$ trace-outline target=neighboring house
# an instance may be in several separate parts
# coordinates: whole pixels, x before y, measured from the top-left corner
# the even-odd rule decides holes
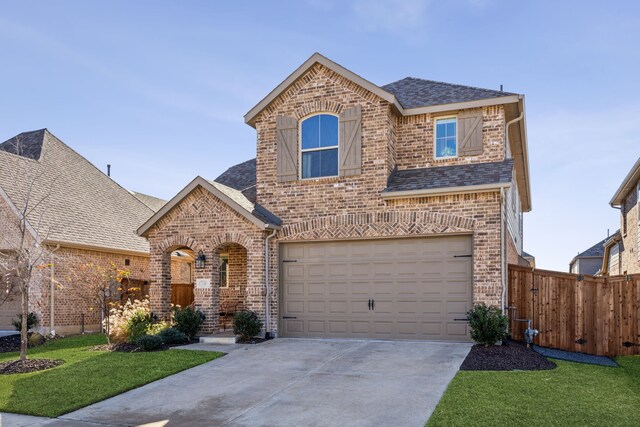
[[[610,205],[615,208],[620,209],[620,228],[618,240],[610,243],[611,248],[608,255],[612,258],[613,264],[610,262],[608,267],[603,264],[603,272],[610,275],[623,274],[633,274],[640,273],[640,157],[629,172],[610,201]],[[615,264],[616,258],[619,259],[617,269]]]
[[[219,329],[221,306],[255,310],[265,322],[266,334],[293,337],[342,337],[469,340],[465,314],[472,304],[482,302],[500,307],[506,304],[507,264],[522,262],[522,214],[531,208],[523,95],[413,78],[408,78],[379,87],[317,53],[313,55],[245,115],[245,122],[257,131],[257,157],[227,170],[213,182],[198,176],[137,230],[151,246],[151,301],[154,312],[168,316],[172,276],[169,266],[169,253],[188,248],[196,254],[195,304],[206,313],[205,332],[213,332]]]
[[[47,332],[53,329],[59,334],[76,333],[82,329],[95,331],[99,327],[100,309],[89,301],[89,296],[79,287],[71,284],[78,278],[81,265],[92,264],[108,267],[112,262],[116,268],[130,271],[130,282],[141,284],[149,280],[149,246],[147,241],[134,233],[135,229],[155,212],[99,170],[47,130],[25,132],[0,144],[0,250],[9,251],[16,248],[17,225],[32,184],[31,203],[44,201],[26,216],[32,232],[29,236],[47,249],[45,259],[33,278],[30,294],[30,310],[40,315],[40,331]],[[18,313],[19,299],[0,304],[0,329],[12,329],[10,322]],[[185,281],[189,276],[184,264],[174,259],[172,265],[175,275]]]
[[[604,245],[609,238],[608,236],[607,238],[597,243],[586,250],[578,253],[570,262],[569,266],[569,270],[571,273],[578,274],[595,275],[603,267]]]

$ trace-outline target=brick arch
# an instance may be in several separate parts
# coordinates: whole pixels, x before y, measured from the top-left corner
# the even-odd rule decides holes
[[[331,100],[321,99],[323,100],[315,100],[315,101],[306,103],[294,111],[294,115],[297,120],[300,120],[315,113],[319,113],[326,112],[330,113],[339,114],[343,110],[343,106],[339,103]]]
[[[196,252],[201,249],[203,249],[201,245],[197,243],[196,239],[191,237],[180,235],[172,235],[161,242],[158,247],[162,253],[177,249],[181,247],[187,247]]]
[[[244,234],[237,232],[229,232],[214,236],[210,241],[211,246],[214,250],[220,246],[224,244],[230,243],[234,243],[244,247],[247,250],[251,248],[254,243],[252,239]]]
[[[426,212],[378,212],[374,213],[348,214],[329,217],[316,218],[308,221],[285,225],[279,232],[278,238],[283,241],[297,238],[312,239],[408,236],[413,235],[464,232],[472,231],[475,227],[475,220],[455,215]]]

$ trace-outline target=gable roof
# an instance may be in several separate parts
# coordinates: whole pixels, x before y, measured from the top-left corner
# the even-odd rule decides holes
[[[215,181],[228,187],[241,191],[244,196],[250,201],[254,203],[256,202],[256,159],[253,158],[229,168],[214,180]]]
[[[510,186],[513,176],[513,168],[514,162],[511,158],[503,161],[497,162],[420,168],[418,169],[396,170],[391,175],[386,189],[382,193],[382,198],[393,198],[424,195],[436,193],[477,191]]]
[[[162,208],[167,202],[167,201],[156,197],[134,191],[130,191],[135,197],[143,203],[150,209],[154,212],[156,212]]]
[[[515,103],[522,99],[522,95],[472,87],[412,78],[406,78],[381,87],[365,79],[333,61],[316,52],[248,112],[244,116],[246,123],[254,127],[254,119],[274,100],[315,64],[320,64],[390,103],[399,114],[404,115],[422,114],[432,112],[469,108],[510,103]]]
[[[23,133],[4,142],[0,151],[0,187],[18,211],[22,211],[29,200],[29,184],[33,183],[30,202],[43,202],[28,213],[27,220],[38,233],[43,242],[92,247],[97,249],[149,253],[149,243],[135,234],[135,229],[153,213],[147,206],[48,131],[44,129]],[[18,149],[21,144],[25,150]]]
[[[629,192],[633,190],[640,179],[640,157],[638,159],[629,172],[621,184],[612,198],[609,202],[611,206],[619,206],[623,203]]]
[[[235,211],[260,228],[267,229],[278,229],[281,223],[280,219],[258,204],[250,201],[244,196],[242,192],[215,181],[210,181],[198,176],[193,180],[142,225],[136,231],[139,236],[146,236],[151,227],[156,223],[185,198],[194,190],[199,186],[208,191]]]
[[[571,260],[570,264],[573,264],[577,259],[582,258],[600,258],[604,256],[604,245],[606,241],[610,239],[610,237],[608,237],[595,244],[589,248],[579,253]]]
[[[519,94],[468,86],[410,77],[408,77],[381,87],[389,93],[394,94],[404,108],[407,109],[437,105],[445,104],[458,103],[511,96],[512,95],[517,96]]]

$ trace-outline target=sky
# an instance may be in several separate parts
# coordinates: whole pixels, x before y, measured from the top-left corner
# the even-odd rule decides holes
[[[126,188],[169,199],[197,175],[213,179],[228,167],[255,156],[256,136],[254,129],[245,124],[242,116],[316,51],[380,86],[410,76],[496,89],[525,94],[533,211],[525,214],[524,248],[536,257],[538,267],[566,271],[572,257],[619,228],[619,212],[607,204],[640,154],[640,48],[640,3],[632,1],[546,1],[524,2],[482,0],[434,1],[426,0],[170,1],[0,1],[0,142],[24,131],[46,128],[104,171],[111,164],[113,178]]]

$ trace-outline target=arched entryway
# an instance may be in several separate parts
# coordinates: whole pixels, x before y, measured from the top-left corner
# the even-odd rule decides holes
[[[219,292],[219,315],[218,330],[224,331],[232,329],[233,315],[237,312],[247,308],[247,249],[243,246],[237,243],[224,243],[214,249],[214,259],[217,258],[217,281],[214,285],[218,286]]]

